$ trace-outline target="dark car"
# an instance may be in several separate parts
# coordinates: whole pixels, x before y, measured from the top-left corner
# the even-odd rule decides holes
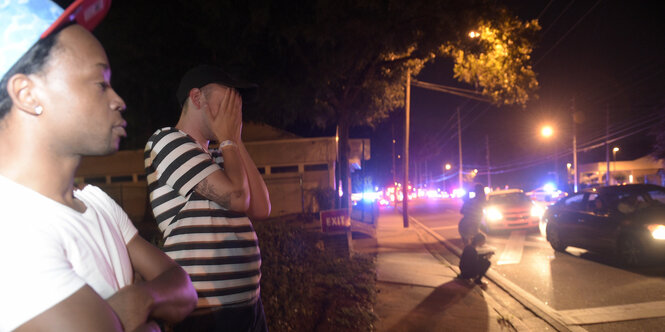
[[[563,251],[569,246],[579,247],[596,252],[615,253],[622,264],[629,266],[641,265],[650,258],[665,257],[665,187],[647,184],[625,185],[602,187],[585,190],[562,199],[548,208],[544,215],[547,239],[555,250]]]

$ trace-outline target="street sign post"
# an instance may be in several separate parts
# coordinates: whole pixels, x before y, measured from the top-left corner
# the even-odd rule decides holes
[[[322,231],[325,235],[323,238],[324,247],[326,251],[332,252],[338,256],[343,257],[349,257],[352,251],[351,230],[351,223],[348,209],[340,209],[338,210],[331,210],[321,211],[320,215]]]

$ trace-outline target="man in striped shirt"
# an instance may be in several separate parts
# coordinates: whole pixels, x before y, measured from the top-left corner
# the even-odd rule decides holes
[[[165,238],[164,251],[188,272],[199,296],[197,308],[185,321],[175,327],[177,331],[267,331],[260,295],[261,259],[257,238],[250,219],[268,218],[270,211],[270,203],[267,188],[258,170],[241,141],[242,113],[242,99],[256,92],[257,86],[236,80],[214,66],[197,66],[183,76],[177,91],[177,96],[182,109],[180,118],[176,126],[159,129],[149,139],[145,148],[145,164],[152,209],[159,227]],[[219,150],[209,150],[210,141],[219,142]]]

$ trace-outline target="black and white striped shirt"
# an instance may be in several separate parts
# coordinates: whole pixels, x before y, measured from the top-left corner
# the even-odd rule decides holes
[[[158,225],[165,238],[164,251],[188,272],[199,296],[198,307],[227,306],[239,306],[252,304],[258,299],[259,291],[261,258],[257,237],[250,220],[245,215],[230,211],[204,197],[193,190],[196,185],[212,173],[223,168],[223,157],[216,151],[209,154],[190,136],[175,128],[168,127],[157,130],[149,139],[145,148],[145,165],[151,206]]]

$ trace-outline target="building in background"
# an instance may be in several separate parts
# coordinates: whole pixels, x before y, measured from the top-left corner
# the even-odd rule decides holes
[[[270,193],[272,208],[271,217],[297,213],[313,213],[332,208],[331,202],[335,199],[335,188],[337,152],[337,142],[335,137],[303,138],[267,125],[247,123],[243,128],[243,142],[262,175]],[[76,175],[77,184],[89,183],[99,186],[122,206],[143,234],[151,233],[154,224],[147,194],[143,150],[123,150],[109,156],[95,157],[84,157]],[[362,169],[362,161],[370,159],[370,139],[350,139],[349,167],[353,171]]]
[[[647,183],[665,186],[665,160],[661,159],[656,159],[648,155],[637,159],[626,161],[610,161],[610,185],[628,183]],[[580,184],[587,186],[596,186],[605,185],[607,169],[607,161],[589,163],[579,165]],[[571,169],[569,169],[569,183],[572,183],[573,174]]]

